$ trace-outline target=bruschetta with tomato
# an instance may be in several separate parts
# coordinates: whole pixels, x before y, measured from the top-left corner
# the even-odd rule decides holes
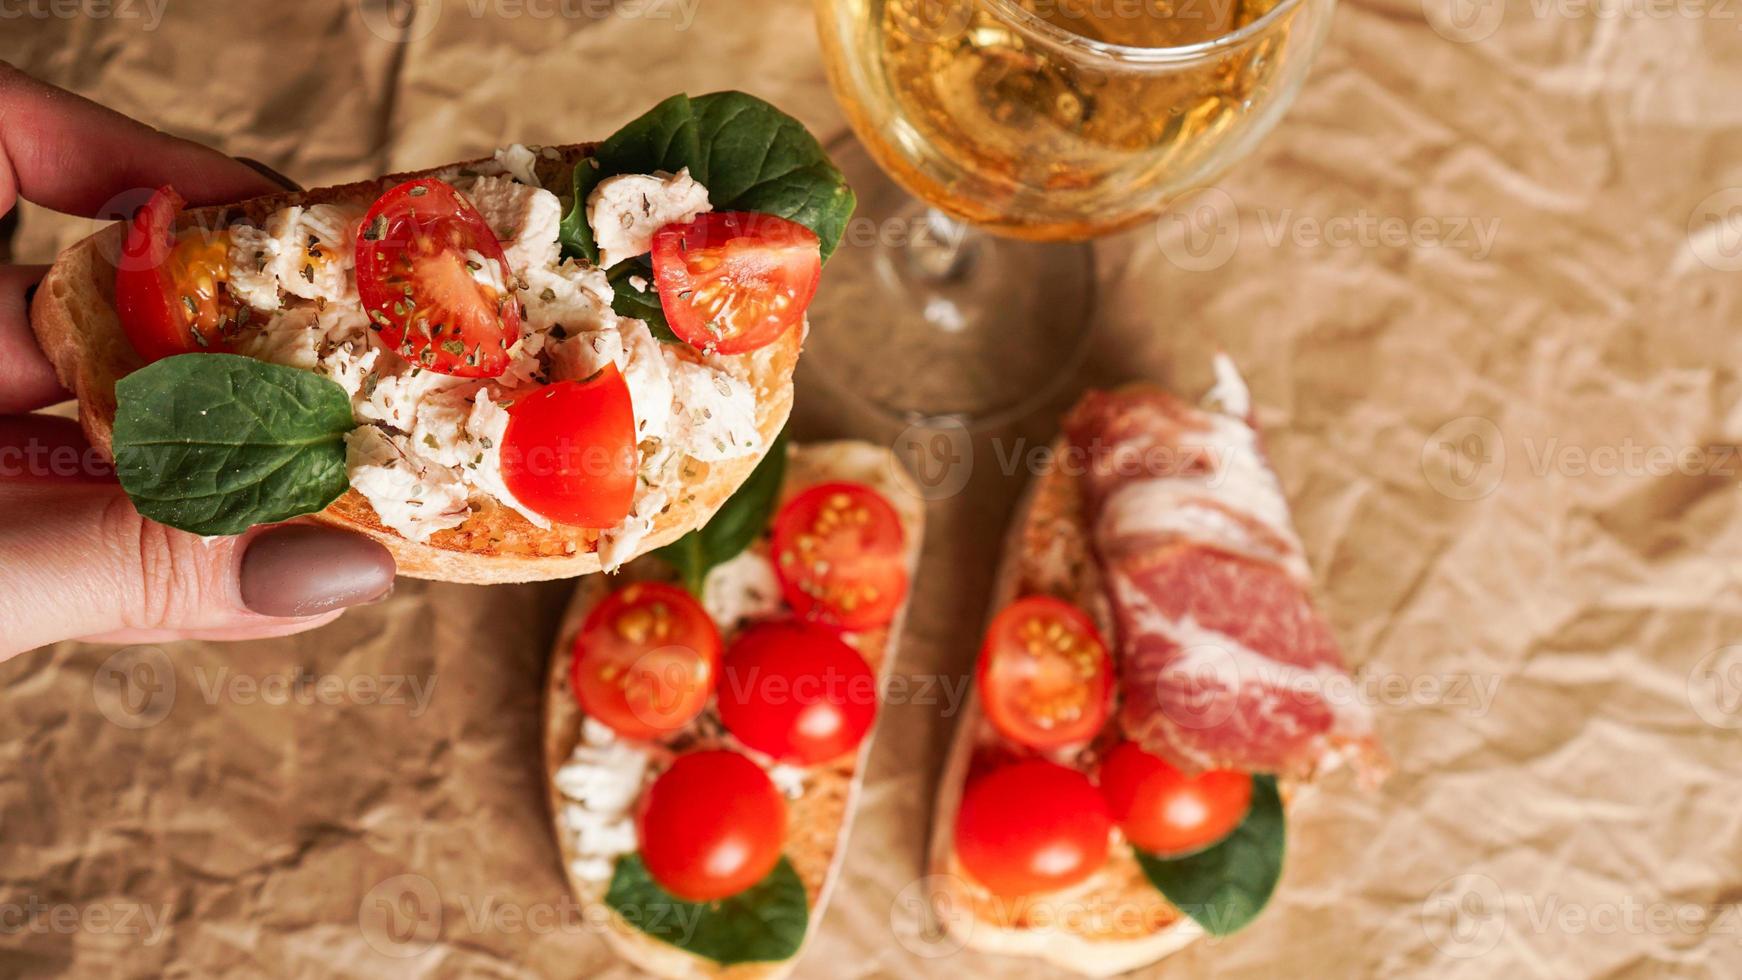
[[[853,196],[816,141],[793,119],[748,94],[729,92],[667,99],[602,143],[501,149],[491,158],[317,190],[190,210],[172,186],[145,191],[133,216],[64,251],[42,283],[32,308],[33,328],[66,387],[76,394],[91,443],[113,454],[121,483],[145,517],[212,536],[303,516],[380,539],[405,575],[469,583],[564,578],[612,568],[702,526],[756,466],[787,419],[807,306],[853,206]]]
[[[569,884],[618,955],[660,977],[774,978],[788,973],[825,908],[848,833],[884,678],[892,665],[923,535],[923,500],[898,461],[886,448],[836,441],[774,451],[705,529],[628,565],[619,576],[582,582],[551,657],[545,692],[544,763],[555,832]]]
[[[1337,642],[1310,598],[1310,575],[1279,483],[1265,458],[1243,383],[1226,357],[1217,357],[1218,385],[1200,407],[1149,385],[1088,393],[1070,413],[1012,526],[977,667],[975,689],[942,777],[932,841],[930,896],[941,924],[959,943],[987,951],[1038,958],[1083,975],[1106,976],[1149,964],[1203,936],[1240,930],[1262,910],[1282,871],[1286,830],[1284,804],[1322,774],[1346,764],[1372,783],[1387,771],[1369,709],[1355,697]]]

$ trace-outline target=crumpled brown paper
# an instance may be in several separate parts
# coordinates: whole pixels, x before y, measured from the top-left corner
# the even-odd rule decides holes
[[[1742,260],[1729,212],[1742,201],[1736,87],[1742,76],[1742,15],[1720,4],[1372,0],[1344,5],[1299,103],[1252,159],[1172,216],[1098,246],[1104,279],[1085,384],[1142,376],[1199,392],[1217,344],[1243,364],[1328,609],[1400,769],[1377,797],[1338,779],[1291,813],[1287,871],[1274,904],[1248,931],[1172,958],[1150,975],[1733,976],[1742,962],[1742,631],[1739,385]],[[625,976],[565,893],[539,787],[537,691],[567,585],[475,588],[408,582],[389,600],[306,637],[238,646],[172,644],[121,651],[66,643],[0,664],[0,976]],[[426,0],[407,26],[373,0],[272,5],[186,0],[72,6],[0,1],[0,57],[164,127],[267,161],[311,185],[473,156],[502,143],[599,138],[664,94],[740,86],[777,101],[826,135],[841,132],[803,0],[749,2]],[[944,686],[886,709],[841,887],[798,972],[806,977],[1045,975],[1040,967],[952,950],[915,920],[933,783],[954,722]],[[937,502],[899,670],[959,685],[973,655],[999,538],[1024,477],[1023,453],[1048,439],[1062,401],[1019,425],[974,439]],[[796,436],[858,435],[910,446],[916,437],[858,414],[804,367]],[[17,255],[44,261],[82,226],[29,212]]]

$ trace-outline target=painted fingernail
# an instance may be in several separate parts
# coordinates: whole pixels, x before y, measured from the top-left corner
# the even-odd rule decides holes
[[[236,157],[235,159],[287,190],[299,192],[305,190],[303,186],[262,162],[252,158],[244,157]]]
[[[262,531],[248,543],[240,564],[240,586],[243,603],[253,612],[273,617],[306,617],[377,600],[388,594],[394,584],[395,564],[389,552],[381,544],[360,535],[314,525],[286,525]]]

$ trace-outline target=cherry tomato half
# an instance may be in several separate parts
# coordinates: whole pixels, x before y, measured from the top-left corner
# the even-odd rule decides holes
[[[694,347],[714,353],[738,354],[769,345],[801,321],[817,287],[821,268],[819,239],[810,229],[782,217],[752,212],[708,212],[690,222],[665,226],[654,234],[651,251],[654,277],[663,311],[674,333]]]
[[[904,532],[897,512],[880,494],[865,485],[839,482],[818,485],[799,494],[783,506],[773,521],[772,540],[775,567],[788,602],[798,615],[849,630],[866,629],[887,624],[894,616],[909,586],[904,553]]]
[[[445,182],[428,177],[398,185],[379,197],[362,221],[356,251],[357,285],[364,309],[383,341],[413,363],[442,374],[466,377],[497,377],[505,371],[509,362],[508,348],[520,338],[520,304],[509,285],[514,277],[495,234],[467,199]]]
[[[1006,607],[994,619],[987,632],[976,676],[986,716],[1003,736],[1022,745],[1044,750],[1090,741],[1100,730],[1111,711],[1113,663],[1090,618],[1072,605],[1048,596],[1027,596]]]
[[[1249,773],[1220,770],[1189,776],[1131,741],[1117,745],[1104,759],[1098,779],[1111,816],[1134,846],[1157,855],[1176,856],[1201,850],[1225,838],[1239,826],[1249,810],[1253,784]]]
[[[242,308],[227,291],[227,235],[193,228],[178,234],[174,225],[186,202],[170,187],[159,188],[132,220],[116,269],[116,306],[122,326],[133,347],[148,362],[183,353],[228,351]]]
[[[1084,774],[1050,761],[1031,759],[1000,766],[968,782],[954,828],[957,856],[968,873],[995,895],[1012,898],[1056,890],[1081,882],[1101,867],[1107,858],[1111,826],[1103,800]]]
[[[508,408],[510,418],[498,451],[505,487],[524,505],[553,521],[586,528],[609,528],[622,521],[632,505],[637,475],[637,452],[633,411],[629,389],[617,365],[611,364],[585,381],[564,381],[545,386],[519,399]]]
[[[725,656],[716,702],[722,723],[743,744],[780,760],[810,766],[831,760],[855,749],[871,729],[877,710],[877,679],[864,658],[832,632],[815,625],[793,621],[752,625],[737,638]]]
[[[609,595],[592,610],[574,641],[570,683],[581,709],[619,734],[633,738],[654,738],[683,729],[702,711],[718,677],[722,642],[713,620],[691,594],[670,584],[633,583]]]
[[[681,755],[653,784],[642,798],[638,823],[642,859],[650,875],[671,894],[690,901],[703,902],[719,900],[740,893],[766,877],[780,859],[786,819],[785,801],[764,771],[745,756],[723,749]]]

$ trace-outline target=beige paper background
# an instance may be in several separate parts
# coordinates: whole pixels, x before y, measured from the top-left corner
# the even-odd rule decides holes
[[[1742,201],[1742,159],[1742,9],[1717,2],[1599,7],[1570,0],[1474,0],[1449,18],[1444,0],[1345,2],[1299,103],[1254,157],[1194,205],[1222,208],[1226,262],[1199,270],[1169,220],[1099,244],[1103,302],[1083,383],[1145,376],[1194,391],[1218,342],[1245,366],[1328,610],[1352,658],[1375,683],[1380,725],[1401,766],[1382,794],[1368,798],[1340,779],[1291,815],[1292,848],[1278,900],[1250,931],[1170,960],[1150,975],[1725,977],[1742,973],[1742,658],[1723,649],[1742,642],[1742,462],[1720,448],[1742,440],[1738,377],[1742,255],[1704,217]],[[176,644],[125,653],[68,643],[0,664],[0,976],[628,976],[569,909],[539,786],[536,694],[567,585],[473,588],[406,582],[390,600],[302,638],[235,646]],[[467,157],[503,143],[597,138],[670,91],[742,87],[776,100],[826,136],[841,132],[803,0],[690,0],[666,14],[536,17],[525,7],[451,1],[409,45],[379,38],[353,2],[140,1],[69,17],[0,2],[0,57],[168,129],[266,160],[310,185]],[[798,971],[802,977],[1046,976],[1042,968],[938,948],[917,938],[906,887],[920,876],[932,784],[953,722],[936,706],[908,704],[886,710],[841,888]],[[971,662],[999,537],[1023,478],[999,471],[999,456],[1050,437],[1052,413],[973,442],[964,492],[938,501],[900,669],[957,679]],[[806,371],[796,433],[896,440],[899,433],[849,411]],[[1314,239],[1354,220],[1422,223],[1412,243]],[[78,226],[29,212],[17,254],[44,261]],[[274,704],[258,691],[300,674],[345,689],[328,702]],[[1481,456],[1447,480],[1448,443]],[[1721,447],[1679,470],[1658,455]],[[1490,252],[1465,222],[1497,223]]]

